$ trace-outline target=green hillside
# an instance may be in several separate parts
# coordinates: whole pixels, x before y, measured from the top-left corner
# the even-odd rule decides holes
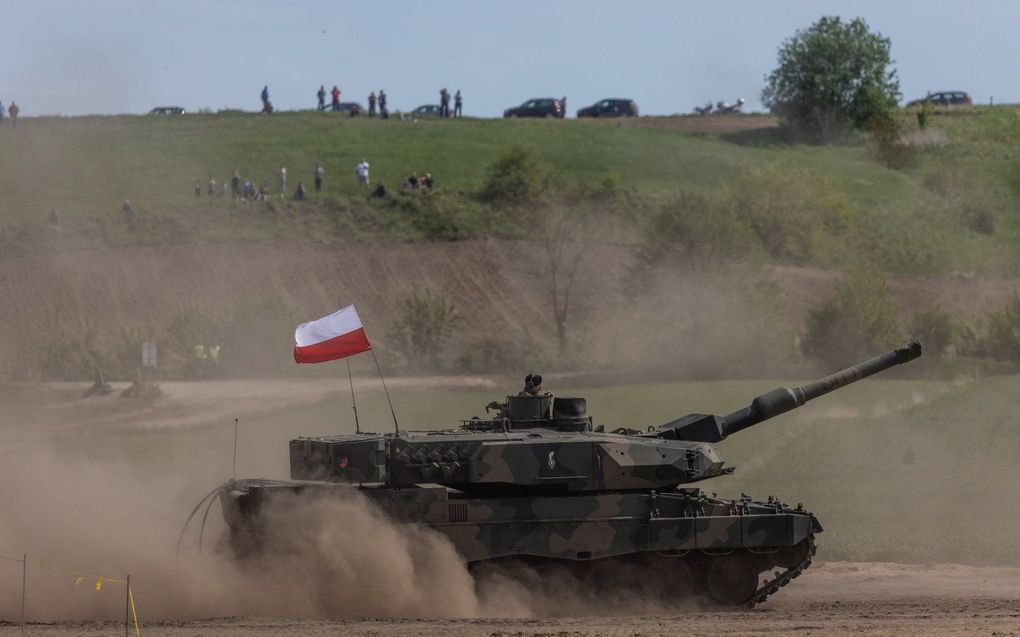
[[[900,115],[917,161],[900,171],[882,166],[865,137],[845,146],[823,147],[784,143],[776,128],[760,127],[766,118],[737,116],[733,133],[711,133],[695,118],[644,118],[636,121],[418,120],[350,118],[315,112],[278,113],[272,116],[238,113],[153,117],[26,118],[16,132],[5,128],[0,135],[0,244],[9,249],[61,249],[110,245],[249,240],[441,239],[519,234],[522,229],[475,199],[491,164],[507,147],[520,142],[536,148],[560,192],[599,183],[611,174],[629,209],[640,214],[661,206],[682,191],[718,197],[762,184],[746,178],[763,172],[766,185],[775,174],[788,173],[844,199],[852,211],[850,229],[821,247],[838,263],[841,244],[868,245],[892,271],[1003,270],[1013,268],[1020,189],[1020,121],[1016,107],[978,108],[940,113],[920,136],[909,110]],[[275,194],[275,172],[282,163],[289,170],[288,197],[256,204],[193,196],[193,180],[213,178],[221,185],[236,167],[244,178],[268,181]],[[389,202],[371,202],[355,183],[354,166],[364,157],[372,166],[371,179],[384,181],[391,189],[413,172],[434,174],[438,187],[426,203],[397,195]],[[288,198],[300,180],[310,189],[316,161],[326,168],[325,190],[299,204]],[[126,230],[120,205],[127,198],[140,215],[139,225]],[[418,215],[443,215],[442,232],[422,223]],[[770,197],[798,199],[801,194],[782,185]],[[61,231],[47,230],[43,221],[55,210]],[[829,266],[824,257],[816,255],[809,259]]]

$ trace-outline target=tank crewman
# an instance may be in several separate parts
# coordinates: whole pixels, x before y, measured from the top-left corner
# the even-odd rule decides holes
[[[541,375],[532,373],[527,375],[524,381],[525,385],[523,390],[517,396],[546,396],[551,395],[551,393],[542,391],[541,385],[543,380]]]

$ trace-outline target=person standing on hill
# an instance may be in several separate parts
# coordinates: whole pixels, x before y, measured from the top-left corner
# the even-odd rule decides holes
[[[214,178],[210,176],[207,183],[207,193],[209,197],[215,196],[216,192],[216,182]]]
[[[317,192],[321,190],[323,181],[324,173],[324,169],[321,163],[317,163],[314,173],[314,178],[315,188]]]
[[[380,112],[380,117],[383,119],[388,119],[389,113],[387,106],[387,97],[384,91],[380,89],[378,97],[378,100]]]
[[[271,112],[271,107],[270,107],[268,87],[269,86],[265,85],[260,95],[263,106],[263,112]]]
[[[376,96],[375,92],[371,92],[368,98],[368,117],[375,117],[376,113]]]
[[[335,112],[340,110],[340,98],[341,92],[336,85],[334,85],[331,92],[332,102],[332,110]]]
[[[278,193],[282,195],[285,193],[286,189],[287,174],[287,170],[284,165],[281,165],[278,171]]]
[[[202,190],[202,181],[200,177],[196,177],[194,184],[194,188],[195,198],[200,198]]]
[[[232,175],[231,182],[231,191],[234,198],[238,197],[240,185],[240,176],[239,169],[235,168]]]
[[[320,88],[317,93],[317,97],[318,101],[317,106],[317,110],[321,111],[325,111],[325,97],[326,93],[324,87],[324,85],[320,85]]]
[[[461,91],[458,89],[455,94],[454,99],[454,117],[462,117],[462,100]]]
[[[450,97],[449,93],[445,87],[440,90],[440,117],[448,118],[450,114],[449,109],[449,103]]]
[[[369,186],[369,163],[364,159],[355,167],[359,186]]]
[[[20,110],[16,103],[12,100],[10,104],[9,111],[12,123],[12,127],[16,128],[18,113],[19,115]]]

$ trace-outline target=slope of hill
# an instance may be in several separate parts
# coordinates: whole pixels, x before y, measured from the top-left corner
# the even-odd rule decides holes
[[[1009,270],[1014,260],[1019,183],[1014,149],[1020,140],[1020,123],[1012,106],[939,113],[926,131],[905,137],[921,153],[914,166],[898,172],[878,164],[867,142],[826,148],[785,143],[771,119],[753,116],[725,118],[642,118],[634,121],[368,120],[314,112],[281,113],[271,116],[235,113],[152,118],[137,116],[29,119],[16,131],[5,131],[0,151],[0,245],[11,251],[27,244],[53,250],[118,245],[247,240],[399,240],[427,238],[414,216],[433,210],[401,197],[389,205],[369,205],[354,176],[354,165],[365,157],[372,165],[372,181],[383,180],[392,189],[413,172],[434,174],[443,210],[451,210],[458,230],[449,237],[519,234],[473,198],[498,154],[515,142],[535,147],[557,184],[596,184],[609,175],[647,209],[654,209],[680,192],[701,192],[718,198],[739,188],[754,171],[786,171],[805,181],[817,181],[853,207],[858,244],[870,243],[878,254],[903,252],[885,265],[906,271]],[[243,179],[267,182],[275,195],[277,170],[283,164],[290,172],[285,201],[273,197],[272,204],[236,204],[223,197],[207,198],[204,188],[209,177],[221,185],[237,167]],[[317,161],[326,168],[325,188],[298,206],[288,199],[299,180],[309,187]],[[126,231],[121,206],[126,198],[143,217],[141,227]],[[52,239],[43,224],[52,209],[66,230],[59,240]],[[780,200],[803,195],[788,188],[767,194]],[[192,188],[197,177],[203,184],[203,195],[196,199]],[[906,131],[913,113],[903,112]]]

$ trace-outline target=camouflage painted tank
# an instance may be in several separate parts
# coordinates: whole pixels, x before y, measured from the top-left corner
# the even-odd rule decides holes
[[[692,414],[660,426],[640,430],[621,427],[610,432],[592,424],[583,398],[512,396],[495,406],[496,415],[464,421],[454,430],[303,437],[290,442],[291,481],[243,480],[227,482],[218,494],[236,551],[259,549],[268,539],[287,535],[286,522],[265,513],[275,497],[297,493],[316,498],[339,498],[356,490],[398,521],[426,525],[446,535],[470,566],[517,559],[541,569],[567,571],[596,589],[624,588],[653,580],[659,593],[672,596],[699,594],[728,605],[758,604],[809,567],[815,551],[814,537],[823,530],[817,519],[800,505],[792,507],[771,496],[765,500],[717,498],[688,485],[730,473],[714,444],[732,434],[803,405],[810,400],[920,355],[920,345],[916,342],[801,387],[776,389],[753,399],[750,405],[725,416]]]

